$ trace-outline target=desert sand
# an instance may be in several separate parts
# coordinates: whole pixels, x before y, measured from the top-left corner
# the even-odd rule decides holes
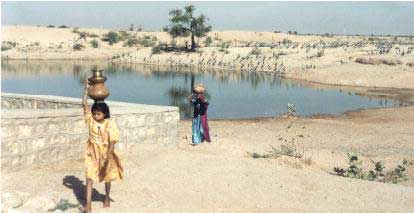
[[[94,212],[279,212],[412,212],[414,208],[414,106],[394,108],[362,110],[348,113],[341,116],[321,116],[306,117],[284,116],[277,118],[242,120],[210,120],[212,143],[204,143],[198,146],[191,146],[191,122],[186,120],[179,122],[179,142],[176,148],[169,149],[142,144],[122,156],[127,175],[122,182],[113,184],[111,196],[113,200],[110,210],[101,208],[104,191],[103,183],[96,185],[96,195],[93,204]],[[2,52],[2,59],[86,59],[90,60],[103,59],[119,64],[143,64],[182,67],[192,67],[196,69],[221,69],[231,72],[277,72],[288,78],[303,80],[316,87],[320,83],[345,86],[346,90],[367,92],[372,87],[384,87],[384,91],[396,88],[403,89],[402,98],[412,99],[414,69],[410,64],[414,59],[414,54],[410,51],[414,45],[407,37],[399,38],[387,54],[379,54],[379,49],[369,40],[370,36],[337,36],[331,37],[296,35],[267,32],[211,32],[214,43],[209,47],[202,46],[197,53],[171,53],[151,54],[151,48],[138,45],[123,48],[123,41],[111,46],[98,38],[110,30],[101,29],[78,29],[97,34],[100,47],[94,48],[88,43],[95,38],[78,39],[79,35],[67,29],[21,26],[2,27],[2,40],[19,43],[13,48]],[[66,200],[72,205],[82,202],[84,182],[83,160],[44,167],[35,167],[16,172],[2,174],[3,207],[18,206],[17,210],[23,212],[44,212],[55,207],[59,201]],[[363,162],[363,169],[367,171],[373,168],[371,160],[384,162],[386,172],[390,172],[406,158],[410,163],[406,170],[407,180],[394,184],[341,177],[331,174],[334,167],[347,167],[347,152],[356,152]],[[266,154],[274,147],[280,147],[285,141],[294,140],[302,158],[297,158],[283,155],[269,158],[253,158],[251,153]],[[171,38],[165,32],[129,32],[137,38],[147,35],[156,36],[158,42],[171,43]],[[356,63],[358,57],[381,59],[388,61],[398,60],[397,65]],[[374,37],[372,41],[394,42],[394,37]],[[250,53],[255,44],[263,46],[259,48],[263,54],[254,55]],[[85,47],[79,51],[73,51],[73,43],[82,43]],[[177,45],[184,45],[186,39],[177,39]],[[221,47],[225,41],[232,41],[228,48]],[[345,43],[334,48],[334,42]],[[70,208],[68,212],[77,212],[76,208]],[[316,57],[322,49],[321,55]]]
[[[398,184],[383,183],[335,176],[330,174],[335,166],[346,167],[347,161],[346,152],[356,152],[363,161],[363,167],[367,170],[373,167],[370,160],[383,161],[388,172],[405,158],[412,162],[414,158],[413,129],[414,107],[402,107],[394,109],[376,109],[353,112],[337,117],[285,117],[277,119],[239,120],[226,120],[210,121],[212,143],[204,143],[198,146],[191,146],[191,121],[180,121],[179,144],[175,149],[158,148],[148,145],[139,145],[136,150],[124,154],[123,160],[126,171],[125,180],[113,184],[111,209],[101,209],[104,190],[103,184],[96,185],[97,193],[93,203],[94,212],[273,212],[278,211],[303,212],[411,212],[414,208],[414,165],[407,167],[407,180]],[[84,184],[83,161],[71,162],[47,167],[29,168],[25,171],[3,174],[2,189],[8,198],[3,204],[21,206],[17,209],[23,212],[28,210],[42,212],[54,208],[59,201],[66,199],[72,204],[77,204],[83,195],[82,191]],[[264,154],[271,150],[271,145],[276,147],[284,142],[278,139],[298,138],[298,134],[305,136],[298,141],[299,150],[305,155],[301,158],[283,156],[272,158],[253,158],[248,153],[256,152]],[[72,208],[69,212],[76,212],[76,208]]]

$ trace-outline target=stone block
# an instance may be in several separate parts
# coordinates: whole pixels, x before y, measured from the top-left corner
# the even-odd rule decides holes
[[[1,145],[2,147],[2,155],[15,155],[21,153],[20,150],[20,146],[19,141],[2,141]]]
[[[6,164],[6,169],[9,166],[12,168],[14,167],[15,168],[20,167],[22,163],[22,156],[18,155],[14,155],[16,156],[11,157],[11,165],[7,165]]]
[[[167,123],[168,123],[174,120],[173,114],[172,116],[170,113],[166,113],[168,114],[165,114],[164,118],[164,122]]]
[[[30,137],[34,132],[34,126],[32,126],[28,124],[25,124],[18,126],[17,129],[18,134],[17,135],[18,138],[23,138]]]
[[[152,115],[147,115],[145,120],[145,124],[148,125],[154,125],[156,122],[157,118],[156,116],[151,114]]]
[[[146,134],[146,137],[156,137],[157,129],[157,127],[153,126],[148,128],[147,128],[146,132],[145,136]]]
[[[18,130],[18,127],[10,125],[4,124],[2,121],[1,134],[1,139],[4,140],[8,139],[13,137]]]
[[[45,148],[48,142],[46,137],[38,137],[40,138],[36,138],[32,140],[32,150],[36,150]]]
[[[25,155],[25,163],[23,164],[27,165],[31,165],[34,164],[36,160],[36,156],[38,155],[34,154],[27,154],[29,155]]]

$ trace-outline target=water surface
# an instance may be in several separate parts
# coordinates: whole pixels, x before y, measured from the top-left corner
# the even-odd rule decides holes
[[[36,61],[10,60],[1,62],[2,73],[1,88],[2,92],[65,96],[80,98],[83,93],[83,80],[91,76],[90,70],[95,65],[104,70],[104,74],[108,79],[105,83],[111,94],[107,100],[157,105],[169,105],[180,106],[180,118],[189,118],[191,114],[191,109],[186,98],[190,93],[192,81],[195,85],[200,82],[206,84],[208,101],[211,103],[208,112],[209,118],[218,119],[268,117],[278,116],[287,112],[287,103],[296,104],[296,113],[300,115],[327,114],[340,114],[346,111],[366,108],[389,107],[401,104],[396,101],[388,99],[377,99],[357,95],[351,92],[344,92],[337,88],[328,88],[320,89],[310,87],[300,82],[283,79],[277,75],[265,73],[244,73],[228,71],[194,71],[184,68],[178,69],[170,67],[152,67],[141,65],[114,65],[100,61],[43,60]]]

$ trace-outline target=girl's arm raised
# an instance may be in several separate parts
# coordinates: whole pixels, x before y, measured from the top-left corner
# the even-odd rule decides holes
[[[85,88],[83,96],[82,103],[84,110],[85,115],[89,110],[87,103],[87,99],[88,99],[87,95],[87,91],[90,86],[88,80],[86,80],[85,83]]]

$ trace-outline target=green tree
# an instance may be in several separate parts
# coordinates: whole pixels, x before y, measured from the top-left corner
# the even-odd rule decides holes
[[[194,16],[193,13],[195,11],[195,7],[193,5],[185,6],[184,12],[180,9],[173,10],[168,14],[172,17],[170,19],[171,25],[166,27],[167,30],[173,38],[180,37],[186,37],[191,36],[191,50],[194,52],[197,46],[195,41],[195,37],[204,37],[207,33],[211,31],[212,27],[207,25],[206,24],[207,18],[204,14],[197,17]]]

